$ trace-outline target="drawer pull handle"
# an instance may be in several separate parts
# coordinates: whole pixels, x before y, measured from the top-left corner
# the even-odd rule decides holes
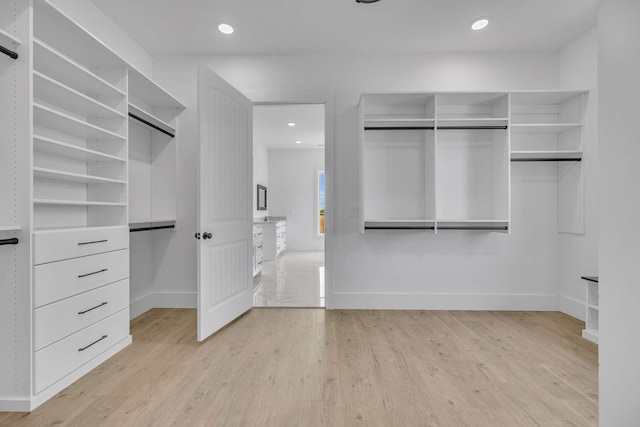
[[[85,274],[81,275],[78,275],[78,278],[82,278],[93,275],[101,273],[108,271],[108,269],[104,268],[106,269],[104,269],[90,273]]]
[[[86,310],[78,312],[78,315],[81,315],[96,309],[106,305],[109,303],[107,302],[102,302],[102,303],[96,306]]]
[[[103,335],[102,337],[88,345],[84,347],[78,349],[79,352],[83,351],[94,345],[103,340],[107,338],[109,336],[107,335]]]
[[[93,241],[86,242],[82,242],[78,243],[78,246],[94,244],[101,243],[109,242],[108,241],[107,239],[103,240]]]

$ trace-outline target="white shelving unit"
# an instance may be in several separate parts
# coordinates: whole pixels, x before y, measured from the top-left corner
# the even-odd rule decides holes
[[[511,98],[512,109],[511,124],[511,162],[557,162],[559,204],[559,232],[584,234],[584,187],[583,142],[583,124],[588,94],[583,91],[529,91],[512,93]]]
[[[478,230],[508,231],[509,219],[508,94],[484,93],[425,93],[421,94],[383,94],[363,95],[360,102],[362,165],[361,231],[368,230]]]
[[[360,147],[361,153],[360,230],[431,230],[435,232],[448,230],[509,231],[511,223],[510,205],[511,193],[511,162],[558,162],[560,199],[559,222],[561,232],[583,232],[582,134],[584,112],[587,95],[586,91],[520,91],[516,92],[460,92],[381,94],[364,94],[360,101]]]
[[[47,0],[7,0],[0,3],[0,15],[7,26],[0,29],[0,45],[17,50],[18,59],[0,54],[0,199],[0,283],[0,324],[0,343],[0,411],[30,411],[129,344],[130,296],[130,264],[129,193],[132,186],[137,190],[142,187],[130,177],[130,110],[158,127],[175,135],[177,114],[185,107]],[[175,222],[175,137],[170,143],[154,136],[147,140],[155,145],[146,159],[157,163],[157,188],[146,188],[150,195],[155,190],[153,215],[135,220]],[[157,195],[165,191],[171,194],[168,201]]]

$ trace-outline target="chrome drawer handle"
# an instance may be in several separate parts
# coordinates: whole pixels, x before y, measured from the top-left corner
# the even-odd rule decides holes
[[[78,315],[81,315],[96,309],[106,305],[109,303],[107,302],[102,302],[102,303],[96,306],[86,310],[78,312]]]
[[[101,273],[108,271],[108,269],[104,268],[106,269],[104,269],[90,273],[85,274],[81,275],[78,275],[78,278],[82,278],[93,275]]]
[[[107,335],[103,335],[102,337],[88,345],[84,347],[78,349],[79,352],[83,351],[94,345],[103,340],[107,338],[109,336]]]
[[[82,242],[78,243],[79,246],[93,244],[109,242],[108,241],[107,239],[104,240],[92,241],[86,242]]]

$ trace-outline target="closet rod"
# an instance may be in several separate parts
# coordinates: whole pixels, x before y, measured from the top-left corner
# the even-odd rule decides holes
[[[505,126],[438,126],[437,129],[440,130],[505,130],[509,127]]]
[[[365,229],[376,230],[435,230],[434,226],[427,227],[411,226],[402,226],[398,227],[384,226],[376,227],[378,226],[365,226]]]
[[[166,225],[164,226],[158,226],[146,227],[140,228],[130,229],[130,232],[134,232],[147,231],[165,229],[175,229],[175,225]]]
[[[153,128],[154,129],[159,131],[173,138],[175,137],[175,135],[144,119],[130,112],[127,114],[132,118],[139,121],[144,124]]]
[[[8,239],[0,240],[0,245],[17,245],[19,242],[20,241],[16,238],[12,238]]]
[[[579,158],[529,158],[531,159],[523,158],[519,158],[515,159],[511,159],[512,162],[545,162],[556,161],[560,162],[567,161],[577,161],[579,162],[583,159]]]
[[[433,130],[436,128],[433,126],[422,126],[418,127],[364,127],[364,130]]]
[[[8,49],[1,45],[0,46],[0,52],[1,52],[10,57],[13,59],[17,59],[19,55],[15,52]]]
[[[509,227],[505,226],[438,226],[438,230],[482,230],[507,231]]]

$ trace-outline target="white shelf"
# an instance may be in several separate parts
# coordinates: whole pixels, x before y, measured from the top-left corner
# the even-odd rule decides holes
[[[143,73],[136,69],[129,67],[129,95],[134,101],[138,99],[144,100],[147,105],[151,105],[160,108],[176,108],[182,110],[186,107],[183,104],[163,88],[153,81]]]
[[[23,228],[22,227],[17,225],[5,226],[1,226],[0,224],[0,232],[4,232],[19,231]]]
[[[118,180],[114,179],[82,174],[73,173],[56,170],[37,167],[33,167],[34,178],[49,179],[73,182],[84,183],[91,184],[89,183],[104,184],[126,184],[126,181]]]
[[[511,93],[511,105],[559,105],[571,99],[585,94],[587,91],[563,91],[559,90],[557,91],[519,91]]]
[[[435,127],[435,119],[399,119],[365,119],[364,124],[365,128],[410,128],[431,127]]]
[[[532,151],[511,151],[511,160],[543,160],[566,159],[582,159],[582,151],[559,151],[554,150],[542,151]]]
[[[93,99],[37,71],[33,71],[34,93],[34,99],[58,106],[67,111],[86,117],[93,117],[113,119],[125,119],[124,114]]]
[[[0,29],[0,45],[4,45],[11,44],[18,46],[22,44],[22,42],[16,37],[4,30]]]
[[[59,141],[38,135],[34,135],[34,148],[36,151],[58,156],[76,159],[76,160],[91,161],[109,161],[126,162],[126,159],[97,151]]]
[[[34,124],[38,125],[71,135],[76,137],[103,140],[113,140],[126,141],[125,137],[87,122],[78,119],[53,109],[34,102]]]
[[[524,134],[548,134],[561,133],[569,130],[576,129],[582,127],[582,123],[546,123],[544,124],[512,124],[511,127],[513,133]]]
[[[508,126],[509,118],[441,118],[436,120],[437,128],[450,127],[483,127],[487,126],[492,127],[504,127]]]
[[[174,127],[141,108],[129,102],[129,113],[133,114],[142,119],[156,126],[173,135],[175,135],[176,131]]]
[[[175,224],[176,220],[175,218],[167,218],[165,219],[129,219],[129,225],[151,224],[171,224],[171,223]]]
[[[34,69],[55,78],[80,91],[99,95],[123,97],[127,95],[121,90],[77,63],[47,44],[34,37]]]
[[[82,201],[66,200],[44,199],[34,199],[34,204],[39,205],[54,205],[77,206],[103,206],[126,207],[126,203],[103,202],[91,201]]]

